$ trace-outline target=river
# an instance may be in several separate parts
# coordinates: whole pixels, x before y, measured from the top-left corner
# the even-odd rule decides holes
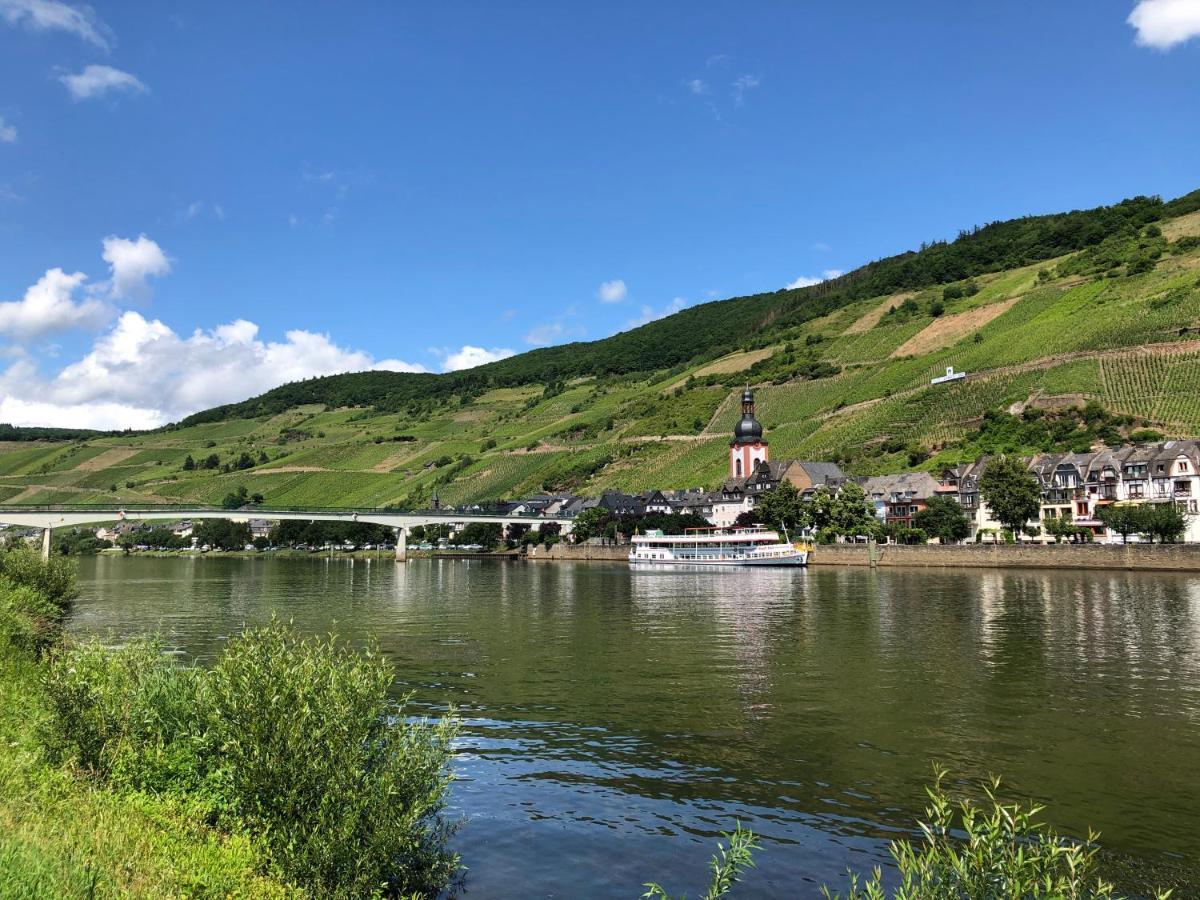
[[[103,556],[80,562],[81,597],[69,622],[73,631],[115,638],[157,630],[189,657],[207,662],[243,624],[266,622],[276,612],[307,633],[335,631],[356,644],[375,638],[397,667],[397,693],[412,691],[416,710],[436,712],[453,703],[465,720],[455,767],[454,812],[468,819],[456,842],[468,868],[468,893],[481,897],[636,897],[651,878],[675,893],[700,894],[715,836],[740,821],[761,835],[762,847],[738,897],[812,897],[822,882],[844,885],[843,871],[887,864],[886,841],[912,828],[935,760],[968,781],[1002,773],[1007,797],[1044,801],[1054,825],[1073,834],[1101,830],[1109,869],[1129,886],[1148,881],[1177,886],[1176,897],[1200,896],[1200,577],[1163,574],[1019,571],[931,571],[840,569],[633,573],[620,564],[417,560],[138,558]]]

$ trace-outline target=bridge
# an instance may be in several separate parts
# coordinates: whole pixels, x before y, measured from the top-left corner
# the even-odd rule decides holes
[[[571,532],[572,518],[512,514],[504,515],[481,512],[463,513],[445,510],[405,511],[378,509],[249,507],[232,510],[201,506],[0,506],[0,525],[43,529],[42,552],[44,557],[49,558],[52,529],[113,522],[134,522],[171,520],[224,519],[245,523],[249,519],[352,522],[380,525],[396,529],[396,561],[405,561],[408,531],[416,526],[447,525],[455,532],[471,522],[530,525],[535,531],[547,522],[561,525],[563,535]]]

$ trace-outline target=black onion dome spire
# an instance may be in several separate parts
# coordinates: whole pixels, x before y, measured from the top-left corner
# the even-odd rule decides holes
[[[742,399],[742,417],[735,427],[734,432],[734,444],[750,444],[762,442],[763,434],[763,428],[755,416],[755,403],[752,389],[747,385],[743,392]]]

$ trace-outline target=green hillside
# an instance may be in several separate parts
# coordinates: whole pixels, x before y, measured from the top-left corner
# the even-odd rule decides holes
[[[716,484],[725,473],[726,441],[736,416],[736,391],[747,380],[758,386],[759,410],[775,457],[834,458],[861,474],[927,467],[977,452],[1000,434],[1024,444],[1117,440],[1148,428],[1170,437],[1200,435],[1200,191],[1168,203],[1146,197],[1095,210],[1001,222],[866,267],[824,285],[709,303],[602,341],[548,348],[448,376],[366,372],[296,383],[154,432],[97,435],[0,429],[0,504],[216,502],[242,485],[271,505],[366,506],[422,504],[436,491],[444,502],[480,501],[547,489],[594,493],[607,486],[631,490]],[[1087,422],[1052,416],[1053,425],[1013,429],[997,413],[1081,406],[1094,400]],[[970,375],[964,382],[934,387],[928,382],[951,366]]]

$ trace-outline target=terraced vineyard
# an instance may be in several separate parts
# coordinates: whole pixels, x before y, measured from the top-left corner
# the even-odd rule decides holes
[[[590,375],[552,384],[527,383],[394,408],[298,406],[265,415],[67,442],[0,442],[0,503],[217,502],[240,486],[264,495],[268,504],[360,507],[424,503],[436,492],[444,502],[458,504],[553,489],[592,493],[611,487],[629,490],[715,485],[726,472],[727,437],[737,417],[740,384],[753,381],[774,457],[840,458],[849,469],[865,474],[938,464],[989,410],[1083,403],[1090,399],[1175,437],[1200,433],[1200,215],[1194,212],[1161,224],[1161,254],[1149,264],[1081,274],[1081,257],[1071,256],[978,276],[949,290],[937,287],[854,300],[809,321],[765,331],[748,328],[745,346],[650,374]],[[929,382],[949,366],[968,373],[967,380],[935,387]]]

